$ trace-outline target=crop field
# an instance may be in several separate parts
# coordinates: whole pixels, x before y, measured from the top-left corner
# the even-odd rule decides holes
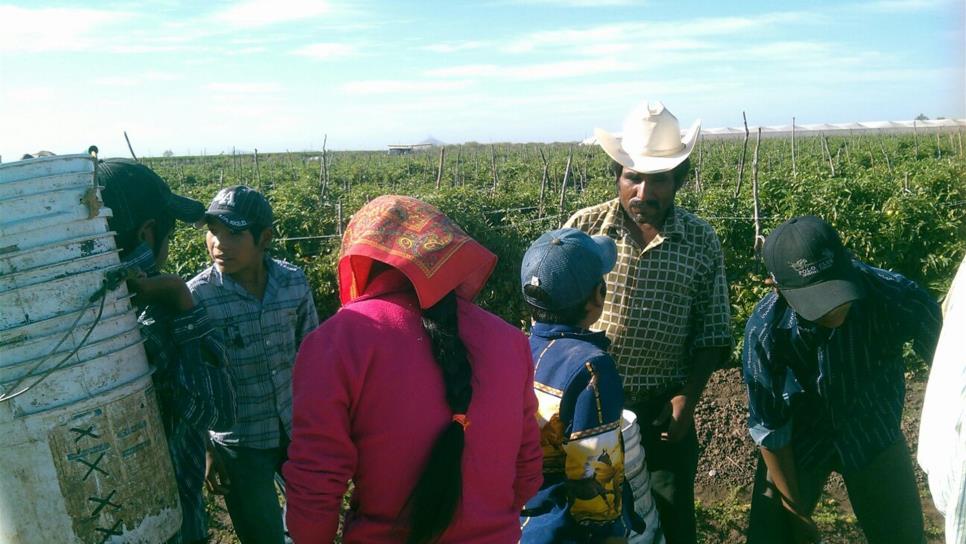
[[[543,231],[558,227],[574,210],[616,197],[608,157],[596,147],[565,144],[470,144],[431,148],[408,155],[391,156],[383,152],[308,152],[273,154],[241,153],[212,156],[149,158],[142,160],[168,180],[174,190],[207,203],[220,187],[243,183],[263,190],[273,204],[276,220],[274,255],[301,266],[307,273],[322,320],[339,308],[335,270],[342,230],[354,212],[374,196],[393,193],[411,195],[433,203],[500,258],[497,269],[479,298],[481,305],[523,329],[529,323],[519,294],[518,271],[524,249]],[[753,250],[757,232],[763,235],[789,217],[806,214],[821,215],[835,226],[858,259],[905,274],[941,298],[966,250],[966,165],[962,128],[904,134],[847,134],[800,136],[792,138],[711,138],[702,139],[691,156],[693,171],[689,182],[677,194],[677,204],[696,213],[715,227],[725,253],[736,340],[755,303],[766,291],[763,266]],[[698,477],[699,529],[705,542],[741,542],[754,468],[754,451],[744,425],[745,398],[735,360],[715,374],[697,411],[696,422],[703,451]],[[859,542],[863,540],[847,502],[841,479],[832,479],[816,516],[826,542]],[[180,226],[172,240],[168,270],[189,277],[208,265],[202,231]],[[910,355],[904,429],[914,453],[921,399],[929,368]],[[233,542],[227,517],[214,500],[210,503],[215,542]],[[941,542],[941,524],[919,474],[930,542]]]

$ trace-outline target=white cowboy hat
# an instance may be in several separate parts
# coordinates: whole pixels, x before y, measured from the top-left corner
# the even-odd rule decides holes
[[[680,128],[677,118],[660,102],[645,102],[633,109],[624,120],[623,131],[621,135],[612,134],[597,127],[594,132],[597,142],[610,157],[622,165],[635,171],[643,173],[658,173],[670,171],[685,160],[690,154],[700,132],[700,119],[694,122],[682,139]]]

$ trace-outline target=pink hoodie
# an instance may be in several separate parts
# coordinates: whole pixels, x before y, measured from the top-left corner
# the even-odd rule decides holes
[[[364,295],[348,303],[304,340],[298,355],[293,378],[293,434],[284,471],[287,484],[287,526],[297,544],[332,542],[337,530],[339,507],[349,479],[356,484],[342,542],[401,542],[400,513],[420,475],[434,442],[453,416],[445,400],[441,372],[433,358],[415,292],[402,274],[393,270],[380,274],[365,290]],[[528,341],[522,332],[468,301],[459,299],[459,333],[468,350],[473,371],[473,392],[463,458],[463,497],[455,518],[439,542],[480,543],[516,543],[520,538],[519,511],[542,483],[542,458],[535,415],[537,404],[533,391],[533,369]]]

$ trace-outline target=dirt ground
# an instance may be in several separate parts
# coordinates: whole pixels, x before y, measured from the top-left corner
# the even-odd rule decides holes
[[[754,447],[747,430],[746,394],[738,368],[718,370],[712,377],[694,417],[702,450],[696,482],[696,496],[698,507],[699,542],[710,544],[737,544],[743,542],[756,461]],[[825,544],[862,544],[865,539],[856,523],[841,476],[833,475],[826,486],[825,493],[814,517],[820,528]],[[919,419],[927,375],[926,369],[907,375],[906,406],[903,419],[903,430],[912,453],[915,458]],[[926,485],[925,475],[916,467],[916,471],[925,515],[928,543],[943,543],[942,518],[934,507]],[[237,544],[231,528],[231,523],[221,499],[208,501],[213,544]]]

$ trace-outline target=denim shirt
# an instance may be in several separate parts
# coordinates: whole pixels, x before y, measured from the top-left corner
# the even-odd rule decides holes
[[[610,343],[603,332],[593,332],[566,325],[535,323],[531,331],[530,344],[535,366],[534,388],[539,402],[537,417],[541,432],[541,445],[544,455],[544,482],[539,492],[528,502],[524,511],[522,542],[598,541],[608,537],[624,537],[627,533],[623,517],[624,506],[633,511],[633,500],[625,500],[624,483],[624,456],[621,428],[623,405],[623,386],[614,362],[606,350]]]
[[[750,432],[756,444],[775,450],[791,444],[797,460],[805,466],[816,466],[837,455],[844,469],[859,469],[901,437],[900,425],[905,392],[903,350],[905,342],[912,340],[915,351],[926,360],[931,360],[941,325],[940,307],[931,295],[903,276],[854,261],[866,288],[867,297],[854,301],[844,324],[835,329],[825,328],[801,318],[775,293],[768,294],[756,307],[746,326],[742,359],[744,379],[748,387]]]

